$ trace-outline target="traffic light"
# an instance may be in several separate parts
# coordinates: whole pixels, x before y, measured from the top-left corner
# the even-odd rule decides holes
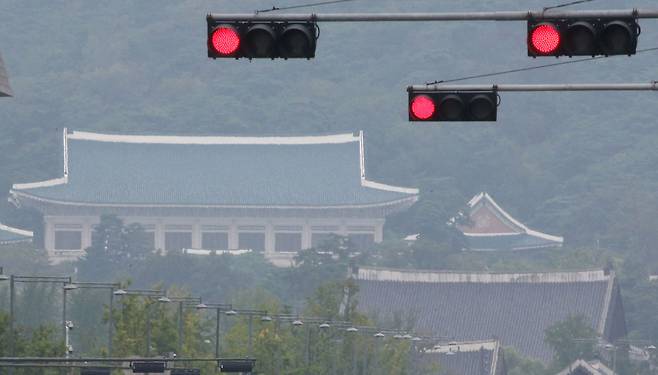
[[[318,36],[317,22],[310,22],[226,21],[216,20],[209,15],[207,19],[208,29],[208,57],[213,59],[220,58],[282,58],[286,59],[293,58],[304,58],[309,59],[315,57],[316,43]]]
[[[640,28],[635,18],[624,18],[622,19],[556,19],[528,20],[527,26],[528,34],[528,56],[534,57],[541,56],[563,56],[630,55],[635,54]]]
[[[409,121],[432,121],[436,122],[447,121],[496,121],[497,114],[498,96],[495,91],[447,91],[425,90],[416,90],[411,87],[408,91],[408,103]]]
[[[255,362],[254,360],[221,360],[219,363],[220,372],[225,373],[250,373],[253,369]]]
[[[82,368],[80,371],[80,375],[111,375],[111,369],[109,368]]]
[[[166,362],[162,361],[137,361],[131,363],[131,368],[133,373],[164,373],[166,368]]]
[[[178,368],[174,368],[170,370],[170,375],[201,375],[201,370],[199,369],[190,369]]]

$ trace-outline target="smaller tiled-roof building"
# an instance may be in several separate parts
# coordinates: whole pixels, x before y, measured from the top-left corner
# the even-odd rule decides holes
[[[502,348],[497,340],[454,342],[440,343],[431,348],[421,351],[417,360],[425,369],[432,369],[437,368],[440,374],[451,375],[506,375],[507,371]]]
[[[612,369],[609,368],[600,361],[596,360],[591,361],[587,361],[580,359],[578,359],[556,375],[615,375]]]
[[[468,203],[468,212],[461,214],[450,220],[449,224],[454,225],[464,234],[469,250],[480,251],[513,250],[522,250],[557,247],[563,246],[563,237],[546,234],[529,228],[521,222],[513,217],[496,203],[488,193],[482,192],[473,197]]]
[[[84,250],[91,245],[93,230],[102,214],[115,214],[128,223],[140,223],[145,229],[151,248],[177,252],[183,249],[223,250],[249,249],[263,253],[275,263],[288,266],[296,251],[316,246],[332,234],[347,236],[360,248],[382,240],[385,219],[390,213],[407,208],[418,199],[418,190],[375,182],[366,178],[363,132],[331,135],[279,137],[120,135],[65,130],[63,136],[63,172],[51,180],[14,184],[10,192],[10,201],[20,207],[33,207],[44,214],[44,245],[51,257],[74,259],[84,254]]]
[[[502,345],[515,347],[522,354],[547,362],[551,360],[553,354],[551,348],[544,342],[545,330],[554,324],[574,315],[583,315],[605,340],[613,341],[626,335],[625,317],[620,292],[614,272],[606,270],[590,270],[569,272],[515,273],[455,272],[404,270],[362,267],[354,274],[359,290],[357,297],[359,310],[385,323],[402,319],[409,322],[419,334],[443,337],[453,337],[457,340],[478,340],[489,337],[497,337]]]
[[[0,54],[0,97],[5,97],[14,95],[9,84],[8,76],[2,56]]]
[[[12,227],[0,223],[0,245],[5,245],[19,243],[27,242],[31,242],[33,238],[33,232]]]

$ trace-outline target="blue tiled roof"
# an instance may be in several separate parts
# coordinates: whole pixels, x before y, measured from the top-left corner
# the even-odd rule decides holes
[[[473,250],[511,250],[528,249],[550,247],[559,247],[561,243],[529,234],[525,233],[519,233],[514,235],[482,236],[466,236],[468,247]]]
[[[372,188],[361,185],[360,144],[358,140],[340,143],[292,144],[186,144],[111,142],[85,139],[74,139],[70,137],[68,141],[68,183],[44,187],[14,189],[37,197],[66,202],[91,203],[173,205],[284,206],[332,206],[381,204],[415,196],[409,192]]]

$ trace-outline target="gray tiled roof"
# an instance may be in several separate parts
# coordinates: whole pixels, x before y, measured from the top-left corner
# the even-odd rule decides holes
[[[236,144],[227,143],[226,137],[144,137],[148,142],[131,142],[129,136],[119,136],[120,141],[100,141],[94,138],[113,137],[104,135],[78,136],[74,133],[67,137],[68,182],[33,186],[14,185],[14,190],[36,197],[65,202],[90,203],[166,205],[285,206],[306,206],[313,207],[367,205],[384,204],[415,197],[416,192],[401,188],[364,185],[361,177],[360,136],[346,135],[333,136],[347,141],[322,143],[323,136],[315,143],[296,142],[297,137],[286,138],[293,144],[240,143],[240,137],[234,137]],[[189,141],[176,142],[177,138]]]
[[[361,269],[358,275],[358,305],[360,310],[384,320],[392,320],[396,316],[411,320],[419,333],[454,338],[458,340],[475,340],[496,337],[505,346],[513,346],[521,353],[547,362],[552,356],[551,350],[544,341],[544,331],[553,324],[575,314],[583,314],[588,318],[592,326],[606,336],[620,336],[625,334],[623,311],[614,282],[614,274],[607,275],[594,273],[561,273],[557,277],[550,274],[466,274],[431,272],[422,272],[419,277],[414,272],[398,271],[385,275],[381,272],[391,270]]]
[[[7,73],[4,62],[1,55],[0,56],[0,97],[6,96],[10,96],[14,95],[9,84],[8,76]]]
[[[450,345],[456,349],[447,355],[447,351],[437,352],[428,351],[419,355],[418,361],[424,369],[439,367],[438,368],[441,374],[450,375],[483,375],[506,374],[504,362],[502,359],[502,351],[499,350],[497,343],[487,343],[478,349],[465,351],[459,349],[462,343],[457,343]]]
[[[0,244],[7,244],[11,243],[31,241],[32,240],[32,236],[31,232],[22,230],[4,225],[0,223]]]

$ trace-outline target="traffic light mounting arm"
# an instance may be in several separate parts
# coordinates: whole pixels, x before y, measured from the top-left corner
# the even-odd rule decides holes
[[[594,83],[578,84],[574,83],[556,84],[500,84],[478,85],[414,85],[407,88],[407,92],[422,91],[451,92],[493,91],[529,92],[546,91],[658,91],[658,81],[653,81],[649,83]]]
[[[231,22],[235,21],[270,22],[380,22],[401,21],[405,22],[422,21],[517,21],[538,20],[562,18],[600,18],[604,19],[615,18],[658,18],[658,9],[624,9],[620,10],[588,10],[566,11],[547,10],[535,11],[530,10],[522,11],[465,12],[413,13],[336,13],[314,14],[278,14],[263,13],[208,14],[207,19],[215,21],[224,21]]]

